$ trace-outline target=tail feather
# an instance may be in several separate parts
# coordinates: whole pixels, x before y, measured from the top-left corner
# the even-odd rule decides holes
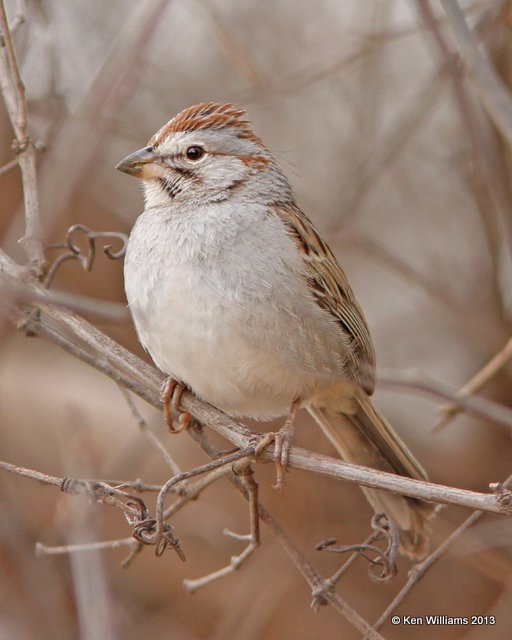
[[[420,480],[427,480],[427,474],[390,425],[374,407],[366,394],[357,397],[357,407],[355,413],[347,415],[331,409],[309,406],[308,409],[342,458],[348,462],[370,467]],[[394,521],[401,531],[400,540],[400,548],[401,552],[416,560],[423,558],[428,550],[429,525],[428,520],[436,513],[437,506],[416,499],[378,490],[362,487],[367,499],[376,512],[384,512]]]

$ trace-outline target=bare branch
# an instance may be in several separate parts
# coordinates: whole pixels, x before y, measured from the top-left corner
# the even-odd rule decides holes
[[[134,73],[135,63],[153,40],[152,36],[170,0],[147,0],[129,6],[120,24],[106,58],[102,60],[91,82],[72,115],[65,120],[59,130],[59,135],[49,151],[49,157],[42,170],[41,185],[41,200],[45,214],[45,229],[47,233],[68,208],[72,194],[83,179],[91,164],[101,151],[110,117],[117,113],[120,102],[125,101],[138,86],[138,75]],[[11,239],[17,228],[16,219],[6,232],[6,237]],[[95,135],[84,135],[84,130],[89,131],[94,122]],[[57,182],[61,185],[57,192],[52,186]],[[80,154],[76,154],[77,144],[80,148]],[[60,179],[64,174],[68,177],[64,181]],[[70,172],[71,162],[74,168]]]
[[[24,85],[21,78],[11,37],[5,8],[4,0],[0,0],[0,26],[3,34],[5,49],[5,55],[0,50],[0,86],[7,108],[16,139],[16,149],[22,176],[25,211],[25,234],[21,241],[24,247],[28,259],[38,276],[43,275],[45,262],[43,253],[42,236],[39,215],[39,209],[36,174],[36,156],[34,146],[30,139],[27,126],[27,117]]]
[[[136,517],[140,515],[142,502],[141,500],[114,487],[112,487],[101,481],[92,481],[69,478],[60,478],[44,474],[40,472],[15,465],[0,460],[0,468],[12,473],[34,480],[41,483],[57,486],[66,493],[84,495],[90,497],[96,501],[119,508],[129,516]]]

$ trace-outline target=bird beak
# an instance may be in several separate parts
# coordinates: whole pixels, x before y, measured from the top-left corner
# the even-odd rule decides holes
[[[160,159],[158,154],[153,147],[149,146],[142,149],[138,150],[124,158],[121,162],[117,164],[115,168],[122,172],[144,180],[146,179],[162,177],[165,171],[163,166],[160,163]]]

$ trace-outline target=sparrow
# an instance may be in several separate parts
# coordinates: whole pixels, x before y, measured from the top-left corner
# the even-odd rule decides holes
[[[375,385],[375,354],[366,320],[346,277],[335,256],[307,216],[298,208],[289,182],[274,157],[252,129],[245,111],[231,104],[205,102],[183,110],[155,133],[146,146],[123,159],[116,168],[144,182],[145,211],[137,218],[128,241],[124,267],[126,297],[139,340],[161,371],[169,376],[164,395],[164,409],[172,398],[178,408],[180,391],[186,387],[202,399],[233,417],[248,417],[264,421],[287,415],[283,428],[271,437],[276,439],[276,459],[285,467],[297,409],[307,409],[344,461],[426,481],[426,473],[395,431],[370,401]],[[436,509],[432,504],[380,490],[362,488],[375,512],[384,512],[400,529],[400,551],[415,559],[423,558],[428,548],[428,521]]]

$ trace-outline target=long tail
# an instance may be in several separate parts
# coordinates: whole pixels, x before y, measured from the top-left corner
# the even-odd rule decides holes
[[[426,473],[384,417],[379,414],[365,393],[357,398],[357,410],[353,415],[346,415],[331,409],[309,406],[308,409],[338,452],[345,461],[394,473],[415,479],[427,480]],[[428,551],[429,519],[435,514],[436,506],[419,500],[387,492],[361,487],[375,512],[384,512],[394,521],[401,531],[400,540],[400,551],[416,560],[423,558]]]

